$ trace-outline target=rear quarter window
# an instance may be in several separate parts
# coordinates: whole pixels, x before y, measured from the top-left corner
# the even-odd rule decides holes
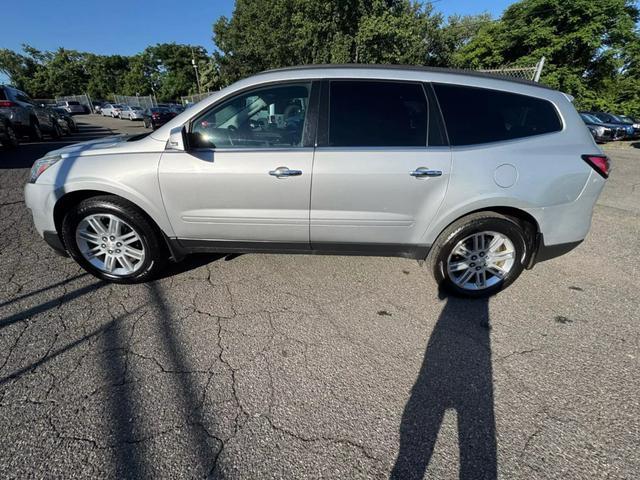
[[[562,124],[555,108],[549,101],[530,96],[495,90],[455,85],[433,84],[442,111],[451,145],[456,146],[488,143],[528,137],[560,131]]]

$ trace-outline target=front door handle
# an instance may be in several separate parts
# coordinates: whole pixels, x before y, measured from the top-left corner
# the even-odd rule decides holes
[[[411,176],[419,178],[426,177],[438,177],[442,175],[442,171],[438,170],[431,170],[425,167],[420,167],[415,170],[409,173]]]
[[[269,175],[274,176],[278,178],[283,178],[302,175],[302,171],[300,170],[291,170],[287,167],[279,167],[274,170],[270,171],[269,170]]]

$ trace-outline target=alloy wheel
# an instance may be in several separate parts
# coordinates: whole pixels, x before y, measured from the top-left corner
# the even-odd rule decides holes
[[[122,219],[112,214],[93,214],[87,216],[80,221],[76,229],[76,242],[81,253],[88,262],[100,271],[117,276],[127,276],[133,274],[141,268],[145,259],[145,246],[138,232]]]
[[[492,231],[484,231],[467,236],[456,244],[447,260],[447,270],[452,282],[460,288],[467,290],[481,290],[492,287],[504,279],[512,269],[515,263],[516,255],[516,250],[512,241],[504,234]]]

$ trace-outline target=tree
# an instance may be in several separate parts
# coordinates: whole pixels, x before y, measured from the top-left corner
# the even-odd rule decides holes
[[[510,6],[498,21],[485,23],[472,40],[462,47],[456,55],[456,63],[472,68],[482,67],[487,68],[508,64],[533,65],[544,55],[548,61],[542,79],[544,83],[575,96],[579,107],[590,108],[598,98],[598,104],[614,105],[620,101],[612,98],[612,85],[623,79],[628,83],[627,72],[631,73],[637,57],[630,52],[639,50],[640,36],[636,28],[640,15],[635,2],[628,0],[610,0],[606,2],[597,2],[590,0],[574,0],[570,2],[558,0],[523,0]]]
[[[269,0],[265,1],[247,0],[238,0],[231,18],[222,17],[213,25],[214,41],[218,49],[216,57],[219,64],[222,82],[227,83],[266,69],[295,65],[326,63],[399,63],[428,64],[433,57],[441,17],[434,14],[431,5],[405,0],[343,0],[339,2],[327,0]]]
[[[131,69],[131,58],[118,55],[105,56],[92,54],[86,54],[84,59],[85,63],[85,68],[88,75],[88,81],[86,91],[93,99],[106,99],[110,98],[115,94],[124,92],[125,86],[125,80]]]

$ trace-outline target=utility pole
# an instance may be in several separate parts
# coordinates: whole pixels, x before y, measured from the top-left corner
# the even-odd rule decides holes
[[[199,95],[201,93],[201,89],[199,77],[198,66],[195,59],[195,55],[193,49],[192,50],[192,64],[195,71],[197,86],[198,91]]]

